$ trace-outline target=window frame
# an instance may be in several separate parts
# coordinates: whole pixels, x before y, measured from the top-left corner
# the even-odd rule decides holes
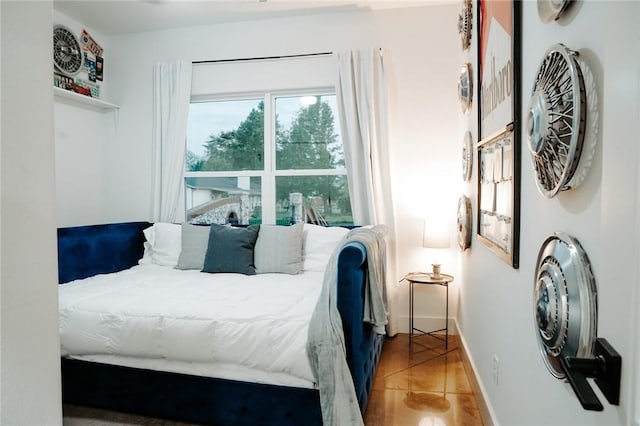
[[[276,99],[284,97],[299,97],[313,95],[336,95],[335,87],[306,87],[298,89],[211,95],[199,95],[191,97],[190,103],[218,102],[240,100],[262,99],[264,103],[264,117],[263,170],[215,171],[187,171],[186,166],[182,185],[186,189],[186,179],[190,177],[261,177],[261,219],[263,224],[276,224],[276,178],[284,176],[344,176],[348,179],[346,167],[327,169],[276,169],[276,155],[275,110]],[[185,218],[187,209],[187,198],[185,190],[184,204]],[[335,116],[335,121],[341,136],[339,117]],[[185,137],[185,154],[188,148]],[[339,137],[342,143],[342,136]]]

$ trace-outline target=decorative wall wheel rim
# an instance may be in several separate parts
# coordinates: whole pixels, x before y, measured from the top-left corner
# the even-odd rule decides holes
[[[470,63],[465,63],[461,68],[458,85],[458,97],[461,104],[462,112],[466,114],[470,112],[471,107],[472,103],[473,91],[473,83],[471,65]]]
[[[78,74],[83,64],[83,53],[77,38],[70,29],[62,25],[55,25],[53,29],[53,53],[54,65],[57,70],[65,75],[72,77]]]
[[[464,136],[463,140],[462,155],[462,176],[464,181],[466,182],[470,181],[472,173],[473,159],[473,145],[471,132],[467,131]]]
[[[457,234],[458,244],[461,251],[464,251],[471,247],[472,221],[471,202],[467,196],[463,195],[459,198],[457,214]]]
[[[472,20],[472,0],[462,0],[462,4],[461,11],[458,17],[458,31],[461,37],[462,49],[466,50],[470,47],[472,35],[472,29],[473,25]]]
[[[555,377],[562,379],[566,376],[559,359],[568,356],[591,357],[597,335],[597,293],[595,281],[588,258],[578,240],[563,232],[556,232],[545,240],[540,249],[537,260],[534,281],[534,298],[533,302],[536,335],[541,356],[549,372]]]
[[[583,76],[585,89],[586,103],[586,117],[585,130],[582,150],[577,168],[574,173],[572,178],[566,186],[570,189],[578,188],[584,181],[593,162],[598,138],[599,114],[599,105],[596,81],[589,65],[582,59],[578,57],[577,61]]]
[[[572,0],[537,0],[537,8],[540,19],[545,23],[549,23],[553,21],[558,20],[562,15],[571,1]]]
[[[546,197],[553,198],[559,191],[570,189],[569,184],[577,168],[583,146],[586,117],[586,100],[584,79],[576,58],[577,52],[571,51],[561,44],[555,44],[548,50],[538,70],[530,101],[527,122],[527,139],[535,173],[538,190]]]

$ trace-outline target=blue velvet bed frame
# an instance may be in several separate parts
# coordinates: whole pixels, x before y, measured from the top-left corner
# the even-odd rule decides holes
[[[62,358],[62,390],[63,402],[195,423],[218,425],[322,425],[318,390],[251,383],[132,368]],[[59,284],[103,273],[115,272],[134,266],[142,256],[144,239],[143,230],[152,224],[146,222],[121,223],[65,228],[58,229],[58,250]],[[362,323],[363,313],[364,283],[367,265],[365,248],[357,243],[350,243],[342,249],[338,262],[338,308],[342,316],[348,360],[361,410],[365,411],[383,343],[383,336],[377,335],[368,324]]]

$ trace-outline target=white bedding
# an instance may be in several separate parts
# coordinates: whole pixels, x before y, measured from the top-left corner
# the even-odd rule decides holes
[[[120,359],[122,364],[139,362],[159,366],[173,364],[207,372],[213,377],[223,377],[235,368],[220,368],[220,374],[216,374],[217,366],[236,366],[238,371],[254,372],[264,380],[282,384],[289,375],[294,383],[314,383],[306,352],[308,325],[322,286],[323,272],[308,272],[299,275],[263,274],[248,276],[237,274],[211,274],[150,264],[137,266],[115,274],[99,275],[59,286],[60,331],[62,355],[94,359]]]

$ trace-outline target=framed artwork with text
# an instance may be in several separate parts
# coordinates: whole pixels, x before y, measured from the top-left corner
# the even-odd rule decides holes
[[[478,24],[478,153],[479,157],[477,227],[478,239],[514,268],[519,268],[519,239],[521,148],[521,69],[521,1],[499,0],[478,0],[477,14]]]

